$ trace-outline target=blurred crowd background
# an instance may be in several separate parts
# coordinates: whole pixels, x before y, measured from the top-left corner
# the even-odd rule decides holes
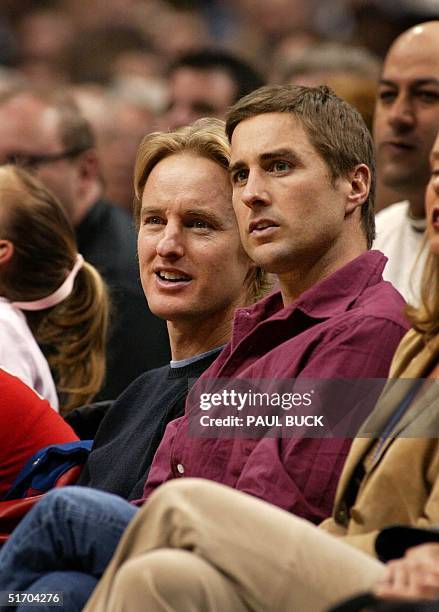
[[[337,92],[359,108],[368,124],[372,122],[373,104],[381,61],[392,40],[400,33],[414,24],[439,17],[439,0],[1,0],[0,25],[0,90],[23,83],[58,89],[70,90],[95,131],[106,195],[112,201],[130,209],[132,199],[131,180],[134,156],[143,135],[155,129],[164,129],[193,120],[198,115],[220,115],[236,97],[237,92],[227,93],[227,83],[218,81],[220,100],[200,100],[188,110],[184,108],[184,99],[196,95],[196,84],[185,73],[177,82],[175,68],[182,56],[195,53],[196,61],[214,51],[231,53],[244,62],[244,70],[251,84],[272,83],[329,84]],[[203,94],[214,96],[215,83],[200,84]]]

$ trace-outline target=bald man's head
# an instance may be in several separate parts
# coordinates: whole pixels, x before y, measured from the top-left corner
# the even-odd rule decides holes
[[[401,34],[393,43],[385,59],[375,112],[374,129],[374,137],[376,148],[378,175],[383,185],[395,191],[400,199],[410,199],[415,215],[422,216],[423,196],[429,176],[429,154],[439,128],[439,21],[431,21],[416,26]]]

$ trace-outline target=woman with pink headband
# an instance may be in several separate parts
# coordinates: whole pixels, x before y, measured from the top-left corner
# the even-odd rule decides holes
[[[97,271],[78,254],[73,230],[61,207],[52,195],[38,181],[22,170],[13,166],[2,166],[0,170],[0,365],[20,378],[58,409],[60,403],[63,414],[91,399],[99,389],[103,380],[105,365],[105,342],[108,314],[108,298],[105,286]]]

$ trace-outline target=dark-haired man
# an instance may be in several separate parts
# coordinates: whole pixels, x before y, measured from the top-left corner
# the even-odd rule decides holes
[[[393,283],[407,301],[417,304],[419,300],[421,274],[425,257],[417,259],[426,225],[424,206],[424,192],[430,176],[429,156],[439,127],[439,20],[418,24],[398,36],[387,53],[380,80],[374,120],[374,138],[376,149],[378,176],[378,201],[381,209],[385,200],[395,203],[378,213],[376,218],[377,234],[375,248],[379,249],[390,259],[383,277]]]
[[[163,119],[164,127],[172,129],[189,124],[201,117],[209,116],[224,118],[227,109],[240,98],[263,85],[263,79],[249,63],[228,52],[207,49],[188,53],[182,56],[171,66],[169,76],[170,98],[168,110]]]

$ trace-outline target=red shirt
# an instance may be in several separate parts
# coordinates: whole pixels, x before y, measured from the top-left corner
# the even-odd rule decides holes
[[[8,491],[20,471],[31,456],[44,447],[53,444],[58,444],[79,440],[73,430],[55,410],[51,408],[50,404],[19,379],[0,368],[0,498]]]
[[[369,251],[349,263],[302,294],[296,301],[284,308],[280,293],[273,294],[252,307],[238,310],[235,317],[231,341],[201,378],[236,377],[245,379],[336,378],[386,378],[397,345],[409,326],[403,315],[404,300],[391,284],[381,279],[386,259],[380,251]],[[338,479],[352,440],[329,438],[263,438],[263,440],[188,438],[188,407],[192,394],[188,394],[186,414],[168,424],[164,437],[156,453],[145,488],[143,502],[157,486],[172,478],[186,476],[207,478],[256,496],[317,523],[330,515]]]

